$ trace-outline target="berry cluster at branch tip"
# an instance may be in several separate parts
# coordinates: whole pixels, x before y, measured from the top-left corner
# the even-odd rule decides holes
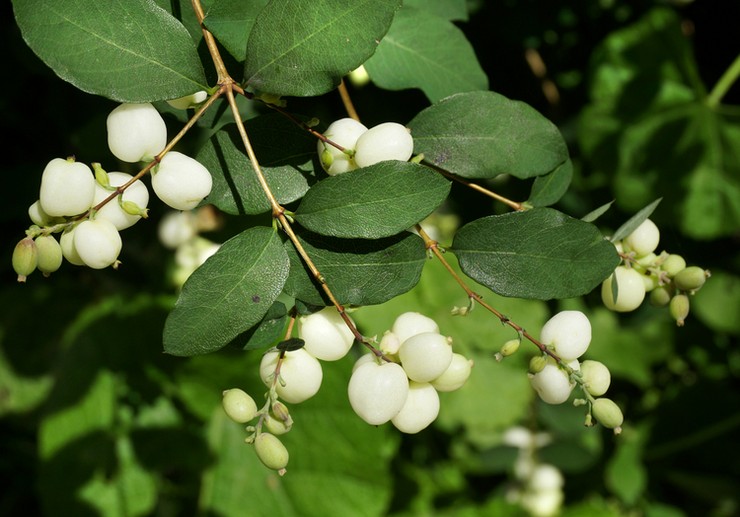
[[[91,163],[92,167],[71,158],[52,158],[42,172],[38,200],[29,207],[28,213],[32,224],[14,250],[12,264],[20,282],[25,282],[27,277],[37,269],[47,276],[59,269],[65,258],[70,264],[98,269],[118,266],[123,244],[120,233],[148,215],[149,191],[142,180],[124,172],[104,170],[100,163]],[[106,118],[107,140],[110,151],[120,162],[136,164],[153,162],[167,147],[167,129],[164,119],[151,103],[119,104]],[[198,206],[210,192],[212,184],[211,174],[196,160],[176,151],[168,151],[152,169],[151,186],[158,198],[175,210],[190,210]]]
[[[625,238],[615,244],[622,260],[613,273],[602,283],[601,290],[602,303],[609,309],[618,312],[631,312],[640,307],[647,297],[650,304],[657,307],[668,307],[672,317],[679,326],[683,326],[689,313],[690,305],[690,296],[696,293],[704,284],[710,275],[709,271],[697,266],[688,266],[683,256],[663,251],[656,255],[660,239],[660,230],[651,219],[647,219]]]

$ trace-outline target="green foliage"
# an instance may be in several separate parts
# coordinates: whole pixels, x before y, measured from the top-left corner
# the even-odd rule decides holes
[[[202,235],[223,245],[178,287],[163,281],[181,258],[155,243],[164,207],[150,204],[150,219],[125,232],[121,267],[96,272],[66,264],[48,279],[35,272],[25,285],[7,282],[0,291],[0,426],[6,449],[0,472],[8,482],[0,501],[0,514],[102,516],[145,515],[407,516],[529,515],[511,499],[523,455],[506,437],[515,425],[538,433],[537,461],[552,464],[565,475],[563,516],[688,515],[730,516],[737,507],[737,398],[740,277],[736,238],[740,220],[740,130],[732,58],[712,69],[712,58],[728,45],[715,44],[710,56],[682,33],[696,21],[697,34],[711,30],[698,7],[550,2],[536,18],[528,2],[318,0],[213,0],[205,3],[204,25],[215,37],[230,75],[245,92],[232,114],[222,97],[175,146],[208,167],[214,186],[204,204],[217,208],[218,224],[206,225]],[[9,143],[3,202],[8,249],[22,237],[27,207],[37,198],[39,173],[52,157],[69,156],[136,174],[136,166],[113,161],[102,138],[105,116],[117,102],[153,102],[165,117],[171,139],[193,115],[162,102],[201,90],[216,91],[216,72],[190,1],[129,0],[124,3],[14,0],[3,18],[8,72],[3,103]],[[473,361],[472,376],[461,390],[440,394],[441,412],[431,427],[416,435],[400,435],[388,424],[370,427],[356,417],[346,395],[352,364],[366,349],[357,342],[347,358],[323,363],[323,386],[315,398],[289,407],[295,426],[281,438],[292,454],[285,477],[265,468],[244,440],[248,433],[219,408],[222,390],[240,386],[262,404],[267,389],[257,373],[262,352],[284,342],[293,317],[334,304],[346,307],[360,334],[376,345],[401,312],[418,311],[435,319],[456,350]],[[496,354],[504,342],[538,332],[551,314],[564,309],[581,310],[591,322],[593,338],[586,357],[608,365],[613,379],[609,392],[627,417],[620,437],[584,425],[583,407],[546,405],[535,396],[527,377],[527,364],[540,350],[523,340],[519,352],[498,362]],[[662,228],[661,249],[674,250],[712,273],[705,286],[693,296],[686,326],[678,328],[667,312],[646,303],[631,314],[613,313],[602,306],[597,288],[620,261],[613,245],[649,217]],[[335,89],[349,72],[362,65],[369,71],[370,84],[345,83],[361,116],[404,123],[412,130],[417,157],[409,163],[389,161],[328,178],[318,161],[315,132],[347,114]],[[546,101],[524,63],[522,48],[543,58],[548,71],[531,68],[549,96]],[[520,212],[466,187],[471,184],[516,202]],[[9,251],[2,275],[13,280]],[[719,28],[722,6],[708,19]],[[276,208],[285,208],[284,225],[275,220]],[[253,148],[259,172],[244,146]]]

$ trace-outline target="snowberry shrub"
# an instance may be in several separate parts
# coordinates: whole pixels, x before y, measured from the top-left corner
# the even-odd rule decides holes
[[[591,325],[586,315],[579,311],[570,310],[560,312],[549,319],[542,328],[540,335],[540,341],[544,344],[552,346],[556,355],[566,362],[577,359],[586,352],[591,341]]]
[[[402,125],[394,122],[385,122],[371,128],[362,134],[357,140],[354,159],[359,167],[366,167],[387,160],[407,161],[412,155],[414,147],[414,142],[409,130]]]
[[[208,170],[196,160],[184,154],[172,150],[164,156],[153,174],[151,181],[154,192],[167,205],[177,210],[190,210],[198,206],[211,191],[212,185],[212,177]]]
[[[79,260],[87,266],[94,269],[102,269],[115,264],[122,247],[122,240],[117,229],[113,223],[106,219],[89,219],[82,222],[75,228],[73,246]]]
[[[332,142],[338,145],[353,154],[358,138],[367,131],[367,127],[358,121],[351,118],[342,118],[331,123],[324,132],[324,136]],[[353,157],[330,143],[318,141],[317,145],[317,149],[322,166],[327,173],[332,176],[353,170],[358,167]]]
[[[80,214],[87,211],[92,205],[95,191],[95,180],[91,169],[85,164],[68,159],[55,158],[49,162],[42,173],[39,200],[40,209],[49,216],[71,216]]]
[[[106,120],[108,145],[113,155],[123,162],[134,163],[142,161],[149,161],[163,151],[167,143],[167,130],[165,122],[155,107],[149,103],[123,103],[110,112]]]
[[[275,385],[279,397],[289,403],[300,403],[314,396],[320,388],[323,378],[323,372],[320,362],[304,349],[286,352],[280,366],[278,379],[273,378],[280,354],[277,350],[268,351],[261,360],[259,374],[266,386]]]
[[[308,353],[320,360],[329,361],[339,360],[348,353],[354,341],[354,335],[334,307],[327,307],[319,311],[298,319],[298,337],[305,341],[304,348]]]
[[[379,425],[390,421],[402,408],[409,393],[409,381],[405,371],[398,363],[386,362],[379,364],[374,360],[370,361],[365,360],[353,372],[348,385],[348,396],[352,408],[358,416],[370,425]]]

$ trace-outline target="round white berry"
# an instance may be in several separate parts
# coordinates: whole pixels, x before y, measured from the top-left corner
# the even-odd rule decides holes
[[[298,319],[298,337],[305,341],[304,349],[319,360],[334,361],[343,358],[349,351],[354,341],[354,335],[340,315],[333,306],[329,306],[319,311]]]
[[[256,417],[258,412],[257,406],[253,398],[242,390],[237,388],[226,390],[222,393],[222,405],[227,416],[236,423],[245,423],[250,421]]]
[[[429,332],[439,332],[439,328],[437,324],[433,319],[418,312],[405,312],[398,316],[393,323],[391,331],[395,334],[401,343],[412,336],[422,333]]]
[[[105,219],[89,219],[80,223],[74,230],[74,247],[81,261],[86,265],[94,269],[103,269],[115,263],[122,248],[122,241],[118,231],[112,223]]]
[[[164,156],[159,165],[153,173],[151,180],[152,187],[156,195],[169,206],[177,210],[190,210],[194,208],[210,193],[212,186],[212,177],[208,170],[196,160],[179,152],[171,151]]]
[[[528,481],[528,488],[537,491],[543,491],[559,489],[563,487],[564,483],[564,479],[560,470],[555,466],[548,464],[539,464],[534,467]]]
[[[364,361],[352,373],[348,386],[348,396],[350,404],[356,414],[366,422],[372,425],[379,425],[390,421],[403,407],[409,392],[409,381],[403,368],[398,363],[386,362],[379,364],[375,361]]]
[[[60,238],[60,244],[64,258],[70,263],[74,265],[81,266],[85,265],[84,261],[80,257],[74,245],[74,239],[75,227],[64,231]]]
[[[565,361],[576,359],[585,353],[591,341],[591,325],[586,315],[580,311],[572,310],[566,310],[556,314],[547,321],[541,330],[540,337],[542,344],[552,346],[555,354]]]
[[[627,312],[632,311],[639,307],[643,301],[646,295],[645,284],[640,273],[633,269],[618,265],[613,274],[602,283],[601,292],[602,301],[608,309],[619,312]],[[617,288],[617,297],[615,302],[613,295],[613,283],[616,278]]]
[[[192,212],[188,211],[170,211],[164,215],[160,221],[158,228],[158,237],[163,246],[169,249],[174,249],[193,238],[197,233],[196,222],[196,218]]]
[[[124,162],[133,163],[150,160],[163,151],[167,143],[167,130],[165,122],[154,106],[149,103],[128,103],[120,105],[110,112],[106,122],[109,148],[114,156]]]
[[[428,382],[434,380],[445,372],[450,365],[453,355],[452,347],[445,336],[434,332],[425,332],[413,336],[407,339],[401,344],[398,354],[402,366],[411,380],[418,382]]]
[[[356,146],[355,161],[359,167],[366,167],[387,160],[395,160],[406,161],[412,156],[414,144],[409,130],[403,125],[393,122],[386,122],[369,129],[358,138]]]
[[[276,383],[276,390],[279,397],[287,403],[300,403],[315,395],[319,390],[323,378],[323,374],[320,362],[303,348],[292,351],[286,352],[280,367],[280,377]],[[264,354],[260,364],[260,376],[267,387],[271,386],[280,352],[276,350],[271,350]]]
[[[68,159],[55,158],[48,163],[42,174],[39,201],[41,210],[49,216],[71,216],[80,214],[85,212],[92,206],[96,183],[91,169],[85,164]]]
[[[96,214],[96,218],[102,218],[111,221],[119,231],[128,228],[136,223],[142,217],[139,215],[133,215],[124,210],[119,199],[114,198],[98,210]],[[149,199],[149,193],[145,184],[141,180],[137,180],[126,189],[122,195],[122,201],[135,203],[140,209],[146,209]],[[107,172],[111,187],[118,187],[124,185],[134,177],[129,174],[121,172]],[[112,191],[107,189],[96,183],[96,187],[93,205],[97,205],[111,195]]]
[[[342,118],[331,123],[325,131],[324,136],[333,142],[347,150],[353,151],[359,137],[367,131],[367,127],[358,121],[351,118]],[[322,166],[329,175],[337,175],[357,168],[356,164],[350,156],[333,145],[320,140],[317,144],[317,151],[319,155]]]
[[[642,223],[628,236],[624,240],[624,242],[630,250],[634,252],[637,257],[642,257],[648,255],[656,250],[660,239],[660,232],[657,226],[649,219],[647,219]]]
[[[431,381],[431,383],[437,391],[446,392],[454,391],[462,387],[467,381],[472,371],[473,362],[461,354],[457,353],[453,353],[452,360],[447,369],[438,377]]]
[[[385,331],[379,345],[380,350],[386,355],[389,356],[396,355],[400,347],[401,342],[397,335],[391,331]]]
[[[439,395],[432,385],[428,383],[419,383],[410,381],[408,395],[404,404],[400,411],[391,419],[392,424],[401,431],[408,434],[412,434],[417,433],[430,425],[437,417],[439,413],[440,405]]]
[[[580,370],[584,384],[585,389],[593,396],[601,396],[606,392],[610,384],[611,378],[610,371],[603,363],[593,360],[585,360],[580,365]]]
[[[168,99],[167,103],[174,108],[184,110],[195,106],[201,103],[207,99],[208,95],[206,91],[201,90],[195,93],[178,98],[169,100]]]
[[[570,380],[567,372],[560,368],[555,362],[550,359],[543,369],[535,374],[529,374],[530,381],[532,386],[543,401],[549,404],[560,404],[568,400],[574,385]]]

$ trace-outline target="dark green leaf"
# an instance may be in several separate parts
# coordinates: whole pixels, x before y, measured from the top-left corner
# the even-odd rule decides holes
[[[649,218],[663,198],[659,198],[643,208],[618,228],[610,239],[613,242],[620,241],[628,236],[647,219]]]
[[[259,13],[270,0],[242,0],[238,1],[228,0],[216,0],[209,8],[203,23],[208,29],[237,61],[243,62],[246,57],[246,50],[248,37]]]
[[[319,234],[344,238],[365,238],[370,239],[391,236],[410,228],[428,215],[444,201],[450,191],[450,182],[427,167],[408,162],[387,161],[347,173],[324,179],[313,187],[306,194],[295,212],[295,219],[304,227]]]
[[[471,178],[490,178],[502,174],[509,174],[521,179],[545,175],[561,165],[568,157],[568,151],[562,136],[555,125],[526,103],[511,100],[494,92],[484,91],[455,94],[423,110],[408,124],[414,137],[415,153],[423,153],[426,159],[435,165],[460,176]]]
[[[394,15],[400,4],[400,0],[319,0],[308,2],[301,0],[272,0],[260,13],[249,36],[245,66],[245,77],[248,85],[257,90],[287,96],[311,96],[323,94],[335,88],[343,76],[356,68],[370,57],[390,26]]]
[[[237,338],[235,344],[246,350],[251,350],[262,349],[272,345],[283,336],[288,317],[287,309],[283,303],[275,301],[259,323]]]
[[[187,356],[207,353],[220,349],[240,334],[249,329],[260,321],[280,293],[288,275],[289,261],[279,237],[273,229],[264,227],[254,227],[243,232],[225,242],[215,254],[190,276],[183,288],[175,307],[168,317],[164,328],[164,348],[167,353],[180,356]]]
[[[536,177],[533,183],[529,198],[528,203],[535,207],[541,207],[553,205],[560,200],[567,190],[571,182],[573,174],[573,162],[568,158],[566,161],[551,172],[543,176]]]
[[[570,217],[551,208],[538,208],[526,211],[485,217],[467,224],[458,231],[453,242],[452,250],[458,258],[464,273],[500,295],[544,300],[567,298],[587,294],[611,274],[620,261],[613,245],[601,235],[597,228],[591,224]]]
[[[611,207],[615,200],[613,200],[593,210],[581,218],[582,221],[593,223],[595,221],[602,215],[608,211]]]
[[[279,203],[284,204],[297,200],[304,195],[313,181],[316,141],[311,135],[277,113],[271,113],[245,121],[245,127],[268,184]],[[213,188],[206,201],[231,214],[256,214],[270,211],[270,205],[247,156],[239,134],[233,123],[216,133],[203,147],[196,157],[211,171],[213,178]]]
[[[415,234],[405,233],[379,240],[348,240],[324,237],[303,231],[299,236],[299,240],[323,276],[332,292],[339,302],[346,305],[364,306],[382,303],[411,289],[419,280],[426,258],[424,242]],[[287,241],[286,246],[291,263],[290,274],[285,287],[287,293],[311,305],[324,306],[330,303],[323,291],[303,263],[291,243]]]
[[[128,0],[124,2],[97,3],[80,0],[20,0],[13,2],[16,19],[27,44],[58,76],[84,91],[122,102],[145,102],[170,99],[190,94],[207,87],[204,72],[193,41],[184,26],[174,17],[150,0]]]
[[[432,1],[426,0],[404,0],[403,7],[412,7],[417,9],[421,9],[427,12],[448,20],[457,21],[466,21],[468,18],[468,8],[466,0],[436,0]]]
[[[365,67],[374,83],[383,88],[393,90],[412,88],[420,88],[432,103],[455,93],[488,89],[488,79],[478,62],[472,47],[461,30],[449,21],[420,9],[411,8],[404,6],[396,15],[388,33],[383,39],[374,55],[365,63]]]

